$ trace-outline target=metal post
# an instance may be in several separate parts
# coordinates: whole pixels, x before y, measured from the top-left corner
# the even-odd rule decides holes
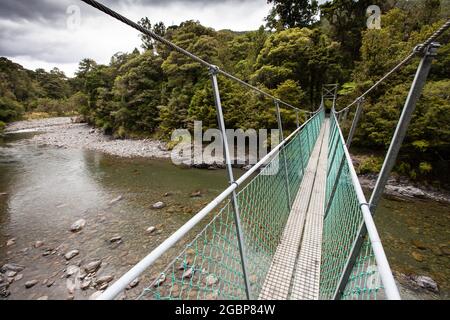
[[[232,169],[229,149],[225,126],[217,79],[218,68],[213,66],[210,70],[213,92],[217,114],[219,127],[223,138],[224,154],[230,185],[235,183]],[[252,299],[246,259],[244,238],[240,218],[239,207],[236,193],[234,189],[231,196],[234,213],[238,243],[242,264],[243,274],[247,299],[251,300]]]
[[[287,165],[286,154],[284,146],[281,150],[284,159],[285,177],[286,188],[288,201],[288,208],[290,211],[291,207],[291,196],[290,192],[289,179]],[[279,104],[278,100],[274,100],[276,108],[278,125],[280,136],[281,141],[285,140],[284,139],[283,131],[282,126],[282,122]]]
[[[401,146],[405,136],[417,102],[421,96],[422,90],[426,82],[432,63],[433,58],[436,56],[438,45],[437,43],[432,43],[425,51],[418,68],[412,85],[407,98],[399,121],[384,162],[373,192],[370,199],[371,208],[372,214],[373,214],[380,199],[391,172],[394,166]]]
[[[355,132],[359,122],[362,111],[363,104],[364,100],[364,98],[360,98],[357,103],[357,107],[352,124],[351,128],[348,135],[346,143],[347,148],[350,148],[354,135]]]
[[[298,129],[299,127],[299,119],[298,110],[296,110],[296,125]]]
[[[420,97],[431,67],[432,61],[436,54],[439,45],[433,42],[425,51],[418,67],[401,115],[384,162],[369,202],[369,209],[374,216],[378,204],[381,198],[390,173],[394,166],[401,146],[405,136],[417,102]],[[347,283],[355,262],[363,244],[367,231],[365,224],[363,222],[359,229],[358,236],[355,241],[345,267],[338,287],[335,294],[335,299],[339,299]]]

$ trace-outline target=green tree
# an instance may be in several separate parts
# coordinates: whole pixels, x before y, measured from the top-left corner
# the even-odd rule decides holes
[[[319,6],[317,0],[267,0],[268,3],[273,3],[273,7],[266,19],[268,28],[278,30],[282,30],[288,28],[301,27],[299,28],[311,26],[316,20],[316,16],[318,13]]]

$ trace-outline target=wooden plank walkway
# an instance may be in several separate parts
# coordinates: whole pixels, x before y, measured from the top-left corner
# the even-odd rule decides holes
[[[326,118],[309,161],[302,181],[280,242],[278,246],[261,291],[259,300],[318,299],[319,289],[321,244],[322,238],[322,224],[323,220],[326,179],[329,122]]]

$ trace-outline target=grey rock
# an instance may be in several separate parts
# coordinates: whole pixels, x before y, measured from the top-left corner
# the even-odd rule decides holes
[[[161,273],[154,281],[152,284],[153,287],[157,287],[161,285],[166,279],[166,277],[164,273]]]
[[[15,277],[17,275],[17,271],[8,271],[6,274],[7,277]]]
[[[161,209],[165,207],[165,206],[164,202],[160,201],[155,203],[152,206],[153,209]]]
[[[92,282],[92,280],[90,279],[86,279],[84,280],[83,280],[80,286],[81,290],[85,290],[88,289]]]
[[[417,284],[419,286],[430,291],[437,293],[439,292],[439,289],[437,284],[431,277],[425,276],[415,276],[413,279]]]
[[[66,281],[66,286],[68,290],[69,293],[72,294],[73,294],[76,288],[76,284],[74,280],[68,279]]]
[[[190,197],[194,198],[197,197],[201,197],[202,193],[201,195],[201,191],[195,191],[191,193],[190,196]]]
[[[209,274],[205,279],[205,283],[207,286],[211,286],[215,284],[219,281],[218,277],[213,274]]]
[[[38,300],[48,300],[48,296],[42,296],[37,299]]]
[[[108,241],[112,243],[118,242],[122,240],[122,237],[118,235],[117,235],[113,237]]]
[[[14,271],[19,272],[25,269],[25,266],[18,264],[12,263],[8,263],[10,264],[6,264],[1,267],[0,272],[5,273],[7,271]]]
[[[73,250],[72,250],[66,253],[64,257],[65,257],[66,260],[70,260],[79,254],[79,250],[75,250],[77,249]]]
[[[109,283],[105,282],[106,283],[103,283],[99,285],[98,284],[96,288],[99,290],[104,290],[108,287]]]
[[[86,221],[84,219],[80,219],[76,221],[71,225],[70,230],[73,232],[77,232],[83,229],[86,224]]]
[[[96,284],[99,285],[104,283],[108,283],[112,281],[114,279],[114,275],[105,275],[107,276],[103,276],[96,279]]]
[[[9,283],[5,282],[1,283],[0,284],[0,297],[6,298],[7,297],[11,294],[10,293],[8,289],[9,287]]]
[[[191,278],[194,274],[195,272],[194,267],[191,267],[185,271],[184,272],[182,275],[182,279],[187,279]]]
[[[78,266],[74,265],[70,265],[66,270],[66,275],[69,277],[79,272],[80,270],[80,268]]]
[[[156,231],[156,227],[154,226],[149,226],[151,227],[147,228],[146,232],[149,234],[150,234]]]
[[[18,274],[14,277],[14,281],[16,281],[16,282],[21,280],[23,278],[23,274]]]
[[[30,288],[36,285],[39,282],[36,280],[29,280],[31,281],[27,281],[25,284],[25,288],[29,289]]]
[[[83,268],[86,272],[87,274],[92,273],[98,270],[101,264],[101,260],[94,260],[96,261],[92,261],[87,264],[83,266]]]
[[[128,290],[133,288],[137,286],[139,284],[140,280],[141,279],[137,278],[135,279],[131,282],[130,283],[127,287],[126,289]]]
[[[44,245],[44,242],[42,241],[36,241],[34,245],[35,248],[38,248]]]

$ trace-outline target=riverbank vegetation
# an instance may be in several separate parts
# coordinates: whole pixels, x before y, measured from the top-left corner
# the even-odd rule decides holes
[[[345,106],[381,77],[408,54],[416,44],[430,36],[443,22],[450,11],[449,0],[381,1],[367,1],[333,0],[319,6],[315,2],[302,1],[268,0],[274,5],[267,18],[267,25],[250,32],[217,31],[192,20],[166,27],[161,23],[152,24],[146,17],[141,20],[140,24],[223,69],[287,102],[305,109],[314,110],[319,104],[323,84],[339,83],[338,109]],[[146,36],[142,36],[142,48],[126,53],[115,53],[108,65],[99,64],[88,58],[82,60],[74,77],[69,78],[56,68],[48,72],[41,69],[29,71],[5,58],[0,58],[0,128],[7,122],[17,119],[29,112],[53,115],[80,114],[90,123],[117,137],[150,136],[169,140],[172,130],[180,128],[192,129],[193,120],[202,120],[205,128],[216,127],[216,117],[208,71],[199,64],[176,52],[171,51]],[[412,178],[432,178],[449,172],[450,140],[450,79],[450,36],[447,32],[439,41],[443,43],[417,108],[396,171]],[[355,147],[378,152],[387,149],[418,63],[417,58],[373,92],[365,101],[363,117],[354,142]],[[273,103],[231,81],[220,76],[219,82],[227,128],[276,128]],[[381,30],[368,30],[366,26],[366,8],[373,4],[379,5],[382,11]],[[295,113],[284,109],[282,114],[287,130],[295,129]],[[368,172],[377,170],[380,162],[373,156],[362,167]]]

